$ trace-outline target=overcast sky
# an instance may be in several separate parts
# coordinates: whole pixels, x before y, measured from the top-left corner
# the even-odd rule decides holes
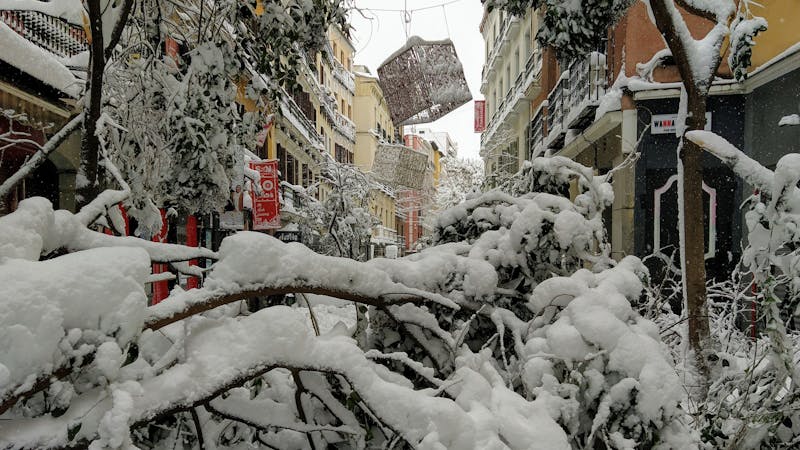
[[[416,35],[426,40],[438,40],[450,37],[462,62],[467,82],[474,98],[479,99],[483,98],[479,91],[482,66],[484,62],[484,46],[479,26],[483,10],[480,0],[407,0],[407,7],[411,12],[410,35]],[[362,9],[366,18],[355,11],[351,16],[354,45],[356,49],[355,63],[365,65],[376,75],[378,66],[390,55],[405,44],[406,40],[403,13],[396,11],[380,11],[389,9],[402,10],[406,2],[402,0],[355,0],[356,7]],[[459,146],[459,156],[465,158],[479,158],[480,134],[473,132],[473,103],[469,102],[460,108],[435,122],[420,127],[428,127],[436,131],[447,131]],[[443,6],[435,6],[450,3]]]

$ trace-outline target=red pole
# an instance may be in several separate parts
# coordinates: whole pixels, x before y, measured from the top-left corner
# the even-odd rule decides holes
[[[152,304],[156,304],[164,300],[168,295],[169,286],[167,280],[153,282],[153,293]],[[151,239],[155,242],[165,242],[167,234],[167,228],[166,213],[164,209],[160,209],[162,224],[160,232]],[[153,274],[158,274],[166,272],[167,268],[165,264],[153,264],[153,269],[152,267]]]
[[[127,215],[126,209],[124,207],[122,203],[121,202],[118,206],[119,209],[125,225],[125,236],[130,236],[130,225],[129,218]]]
[[[190,215],[187,217],[186,232],[187,237],[186,240],[186,245],[192,247],[198,247],[198,240],[197,219],[195,215]],[[198,277],[190,277],[187,281],[187,289],[200,288],[200,283]],[[189,266],[198,266],[198,261],[196,258],[189,261]]]
[[[751,286],[751,291],[754,296],[754,299],[752,304],[751,317],[751,324],[752,338],[755,339],[757,338],[757,286],[754,280]]]

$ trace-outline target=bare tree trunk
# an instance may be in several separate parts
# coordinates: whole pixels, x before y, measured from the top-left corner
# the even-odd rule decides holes
[[[95,198],[99,190],[98,181],[99,139],[96,134],[97,128],[97,121],[101,114],[103,77],[105,66],[105,49],[103,40],[102,11],[100,0],[87,0],[85,3],[88,10],[90,30],[92,39],[90,47],[90,61],[88,69],[87,90],[85,119],[83,125],[80,156],[81,162],[79,173],[78,199],[78,208],[82,207]]]
[[[97,122],[102,112],[102,92],[105,67],[122,35],[124,29],[133,6],[133,0],[125,0],[113,28],[108,43],[104,42],[103,29],[103,6],[100,0],[88,0],[85,2],[88,11],[90,30],[92,39],[90,47],[90,60],[88,70],[86,101],[81,143],[81,163],[79,173],[84,177],[83,182],[77,190],[78,196],[78,208],[84,206],[97,196],[99,189],[98,171],[100,144],[97,134]]]
[[[706,359],[707,345],[710,336],[705,282],[706,278],[704,251],[705,233],[702,194],[703,169],[702,164],[702,148],[682,137],[680,158],[683,166],[683,206],[684,218],[682,231],[684,250],[683,270],[689,333],[689,344],[695,355],[696,367],[701,377],[700,387],[703,392],[707,389],[710,374]],[[718,52],[714,61],[693,61],[680,35],[672,16],[674,5],[671,0],[651,0],[650,4],[656,24],[671,51],[680,74],[687,96],[687,114],[686,131],[703,130],[705,126],[706,103],[711,84],[721,62],[721,56]],[[696,64],[708,64],[711,69],[708,74],[708,79],[696,79],[694,69]]]
[[[710,335],[706,291],[704,211],[702,193],[703,172],[702,159],[702,149],[691,141],[682,137],[682,144],[680,157],[683,165],[683,206],[684,218],[683,227],[685,251],[684,272],[690,348],[694,350],[697,368],[707,382],[710,374],[705,354],[708,350],[708,342]],[[688,105],[687,130],[703,130],[706,122],[706,97],[693,93],[688,93]]]

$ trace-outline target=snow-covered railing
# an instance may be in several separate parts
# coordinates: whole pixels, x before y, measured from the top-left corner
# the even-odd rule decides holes
[[[334,114],[336,106],[335,99],[330,89],[320,83],[315,65],[312,58],[308,55],[306,53],[304,58],[302,58],[302,67],[308,81],[313,94],[319,101],[321,106],[320,111],[326,115],[331,122],[334,120]]]
[[[372,228],[372,242],[376,243],[385,244],[397,244],[397,231],[382,225],[379,225]]]
[[[544,145],[547,127],[547,113],[546,115],[547,102],[543,102],[535,112],[530,124],[530,134],[529,138],[530,152],[531,156],[535,153],[535,149]]]
[[[494,41],[491,49],[487,57],[482,76],[483,83],[486,83],[488,72],[492,70],[502,47],[502,43],[506,38],[513,24],[519,23],[519,18],[512,15],[508,15],[501,25],[501,29]]]
[[[557,148],[563,141],[562,139],[566,131],[566,103],[569,95],[569,84],[570,80],[568,71],[565,71],[561,76],[555,87],[549,94],[547,99],[548,103],[548,117],[547,121],[548,127],[548,140],[550,148]]]
[[[512,92],[520,92],[525,93],[531,85],[541,70],[542,64],[542,59],[541,52],[537,47],[529,56],[525,66],[524,70],[520,72],[516,79],[514,88]]]
[[[537,49],[529,56],[524,69],[518,76],[514,84],[507,94],[500,102],[495,109],[488,122],[486,131],[481,136],[481,148],[485,149],[490,143],[498,129],[505,123],[510,114],[514,112],[519,113],[523,107],[526,111],[529,104],[528,101],[532,99],[530,89],[534,84],[538,84],[541,75],[542,63],[542,58],[541,51]]]
[[[585,57],[577,59],[569,65],[569,83],[570,89],[566,108],[567,114],[566,121],[570,128],[578,128],[594,117],[592,113],[599,103],[601,97],[605,94],[607,85],[606,80],[606,56],[599,52],[593,52]]]
[[[16,10],[0,10],[0,20],[29,41],[55,55],[64,58],[68,58],[88,50],[88,46],[84,30],[80,27],[71,25],[62,19],[48,15],[38,11]]]
[[[348,118],[341,113],[337,111],[335,115],[335,120],[336,130],[352,142],[355,142],[356,138],[356,128],[354,123]]]
[[[317,132],[314,125],[306,116],[290,95],[284,91],[279,102],[281,113],[314,147],[321,148],[325,148],[322,139]]]
[[[349,71],[338,60],[334,59],[333,75],[347,90],[354,94],[355,94],[355,76]]]

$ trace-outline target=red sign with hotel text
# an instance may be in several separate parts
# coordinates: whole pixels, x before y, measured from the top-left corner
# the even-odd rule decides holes
[[[252,193],[253,203],[253,230],[259,230],[276,229],[281,228],[280,219],[280,207],[278,190],[279,186],[278,173],[278,160],[249,162],[250,168],[259,172],[260,176],[260,184],[261,190],[260,195],[255,188]]]
[[[479,133],[485,131],[486,127],[486,121],[485,100],[474,100],[474,132]]]

